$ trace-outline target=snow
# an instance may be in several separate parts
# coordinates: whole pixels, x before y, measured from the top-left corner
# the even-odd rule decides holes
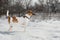
[[[9,27],[9,25],[7,21],[7,19],[4,19],[0,18],[0,40],[60,40],[60,21],[55,20],[55,22],[53,19],[45,21],[38,21],[37,19],[33,22],[34,21],[30,21],[26,27],[26,31],[25,32],[21,31],[17,31],[19,30],[23,30],[24,27],[19,26],[15,25],[16,26],[18,27],[15,27],[17,30],[10,32],[8,31]],[[19,29],[18,30],[18,28],[19,28]],[[23,29],[21,29],[21,28],[22,28]],[[14,30],[14,29],[13,28],[13,30]]]

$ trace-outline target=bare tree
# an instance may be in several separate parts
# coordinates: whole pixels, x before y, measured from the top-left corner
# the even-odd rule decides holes
[[[32,1],[33,0],[22,0],[22,4],[24,5],[25,9],[29,9],[28,8],[30,5]]]
[[[44,3],[44,0],[38,0],[41,5]]]
[[[0,0],[0,15],[2,15],[6,13],[7,8],[8,4],[7,6],[8,3],[8,0]]]

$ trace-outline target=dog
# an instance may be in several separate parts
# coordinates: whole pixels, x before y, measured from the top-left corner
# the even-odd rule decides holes
[[[34,13],[30,10],[26,12],[28,13],[21,17],[15,17],[17,16],[10,17],[9,15],[9,11],[7,10],[8,24],[10,25],[9,31],[12,31],[13,24],[17,24],[15,23],[20,24],[24,26],[24,32],[26,27],[26,26],[30,20],[31,16],[36,14],[32,14]]]

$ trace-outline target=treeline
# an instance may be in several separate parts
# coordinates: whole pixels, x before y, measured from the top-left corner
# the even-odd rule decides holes
[[[58,5],[59,4],[58,1],[55,1],[55,3],[51,2],[50,0],[49,2],[46,2],[46,4],[43,4],[43,1],[41,1],[39,0],[39,2],[40,4],[35,3],[35,6],[30,5],[32,3],[32,0],[30,0],[28,1],[28,0],[19,0],[18,2],[14,2],[14,0],[0,0],[0,15],[6,15],[6,13],[8,9],[10,11],[10,16],[12,14],[13,15],[13,14],[24,14],[27,10],[32,10],[33,12],[52,13],[53,11],[55,13],[60,11],[58,7]],[[21,16],[21,15],[18,15]],[[12,3],[14,3],[12,4]],[[13,1],[13,2],[12,2]]]

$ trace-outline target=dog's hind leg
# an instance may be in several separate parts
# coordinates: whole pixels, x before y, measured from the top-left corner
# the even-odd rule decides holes
[[[26,24],[24,23],[22,23],[23,31],[21,32],[25,32],[26,30]]]
[[[23,33],[24,32],[26,32],[26,27],[25,25]]]
[[[11,33],[12,29],[12,26],[10,26],[9,30]]]

